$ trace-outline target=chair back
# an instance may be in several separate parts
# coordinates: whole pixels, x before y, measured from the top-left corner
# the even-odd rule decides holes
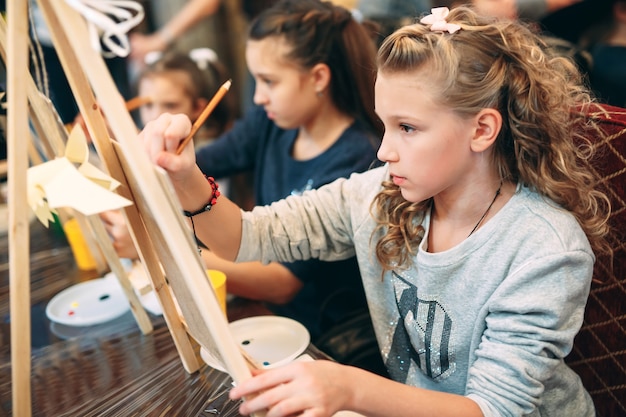
[[[581,330],[576,337],[573,350],[566,360],[571,367],[579,374],[585,386],[593,398],[599,417],[626,416],[626,109],[605,105],[596,105],[588,115],[599,124],[599,131],[591,137],[599,149],[600,157],[592,163],[592,167],[599,173],[607,187],[612,206],[611,223],[615,234],[612,238],[614,258],[611,266],[609,259],[599,257],[595,265],[594,278],[586,309],[584,322]]]

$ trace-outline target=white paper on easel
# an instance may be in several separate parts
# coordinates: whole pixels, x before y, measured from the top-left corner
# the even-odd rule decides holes
[[[58,207],[70,207],[87,216],[110,210],[114,210],[131,205],[131,201],[113,192],[118,187],[120,183],[88,162],[89,152],[84,133],[81,128],[75,128],[70,135],[66,147],[65,156],[41,164],[28,169],[27,192],[28,202],[38,218],[46,227],[52,219],[52,212]]]
[[[48,206],[53,209],[61,207],[70,207],[87,216],[105,211],[118,209],[132,204],[130,201],[96,184],[84,176],[65,158],[59,158],[53,161],[55,170],[52,176],[45,175],[46,169],[40,172],[33,168],[29,169],[29,183],[32,181],[44,191]],[[45,173],[42,178],[41,173]]]

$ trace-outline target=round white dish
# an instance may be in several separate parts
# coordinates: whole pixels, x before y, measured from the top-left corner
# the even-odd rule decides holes
[[[74,285],[56,294],[46,306],[46,315],[53,322],[71,326],[89,326],[107,322],[120,316],[129,310],[130,306],[127,298],[114,274],[110,273],[104,277],[94,279]]]
[[[236,343],[242,348],[259,364],[265,369],[275,368],[291,362],[304,352],[310,342],[310,335],[307,329],[300,323],[292,319],[278,316],[256,316],[235,321],[229,324],[229,328]],[[203,360],[210,366],[223,372],[227,372],[222,364],[207,350],[202,348],[200,352]]]

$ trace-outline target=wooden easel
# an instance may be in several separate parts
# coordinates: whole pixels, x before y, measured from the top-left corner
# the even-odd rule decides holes
[[[137,140],[137,130],[101,56],[90,46],[86,21],[63,0],[37,0],[50,30],[54,44],[81,112],[100,158],[109,174],[121,183],[118,193],[136,203],[123,210],[134,241],[163,309],[164,316],[184,367],[190,373],[199,369],[198,344],[220,357],[235,383],[251,378],[249,365],[232,337],[189,230],[181,216],[181,210],[167,178],[159,174]],[[16,172],[12,180],[22,179],[11,186],[13,208],[21,206],[21,214],[10,219],[11,225],[22,232],[10,237],[11,267],[11,299],[11,316],[21,319],[12,323],[13,407],[15,415],[26,416],[31,415],[30,396],[30,350],[23,347],[30,346],[29,332],[23,330],[30,328],[29,304],[28,225],[26,217],[25,172],[28,167],[24,143],[20,144],[15,131],[28,127],[26,94],[9,95],[9,117],[10,172]],[[8,5],[8,68],[11,91],[26,91],[28,69],[26,53],[27,26],[26,0],[12,0]],[[100,111],[100,104],[117,142],[111,141]]]
[[[46,1],[40,1],[40,8],[48,24],[57,52],[78,105],[104,167],[110,175],[121,183],[117,193],[130,200],[135,201],[126,180],[126,176],[119,163],[116,153],[113,148],[105,122],[100,112],[100,108],[79,57],[79,53],[70,42],[70,37],[83,36],[81,48],[93,55],[86,68],[102,65],[102,74],[97,83],[111,83],[106,94],[122,101],[121,108],[115,104],[111,105],[119,115],[109,116],[110,120],[115,120],[119,117],[124,117],[131,125],[124,128],[125,135],[135,142],[137,130],[125,108],[124,103],[101,57],[94,53],[89,43],[83,18],[62,1],[54,2],[66,10],[61,12],[76,19],[79,28],[74,28],[75,32],[86,31],[80,34],[68,34],[63,28],[68,26],[62,24],[68,17],[61,18],[53,5]],[[193,345],[187,337],[174,302],[168,290],[160,263],[160,258],[152,246],[152,241],[143,225],[143,220],[135,204],[124,209],[127,224],[129,224],[132,237],[143,265],[146,269],[163,309],[164,317],[172,334],[185,368],[188,372],[195,372],[200,366]],[[105,108],[105,99],[99,98]],[[144,152],[140,148],[137,153]],[[119,133],[114,132],[119,139]]]
[[[149,317],[142,305],[119,258],[116,253],[101,221],[97,215],[85,216],[78,212],[70,213],[67,209],[59,210],[61,222],[72,216],[76,218],[82,230],[90,250],[95,256],[98,272],[102,273],[110,269],[116,276],[128,300],[135,319],[142,333],[147,334],[152,333],[153,327]],[[31,76],[27,72],[26,81],[26,92],[28,99],[31,119],[38,133],[44,154],[48,160],[64,155],[67,138],[67,133],[50,101],[39,92]],[[6,22],[0,17],[0,55],[6,61]],[[31,163],[37,163],[33,159],[31,154]]]
[[[118,193],[136,203],[124,210],[135,243],[163,308],[165,318],[185,368],[189,372],[195,372],[199,367],[197,356],[197,343],[219,356],[233,379],[237,382],[251,377],[250,369],[238,346],[234,341],[206,273],[190,231],[182,218],[182,211],[166,177],[160,175],[146,155],[137,138],[137,130],[101,56],[91,47],[85,20],[63,1],[37,0],[50,30],[54,44],[79,107],[100,157],[111,176],[122,182]],[[99,109],[99,103],[110,124],[116,142],[111,141]]]

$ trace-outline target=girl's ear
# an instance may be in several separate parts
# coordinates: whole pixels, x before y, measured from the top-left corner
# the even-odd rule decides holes
[[[317,63],[311,70],[311,74],[314,85],[315,92],[320,93],[324,92],[328,87],[330,83],[331,75],[330,69],[327,64],[323,63]]]
[[[476,129],[471,144],[472,151],[477,152],[482,152],[489,148],[495,141],[502,127],[502,116],[498,110],[490,108],[484,108],[475,116],[476,124]]]

